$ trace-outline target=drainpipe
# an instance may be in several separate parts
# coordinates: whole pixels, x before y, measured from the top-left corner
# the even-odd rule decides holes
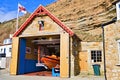
[[[110,21],[106,23],[102,24],[102,35],[103,47],[104,60],[104,72],[105,80],[107,80],[106,69],[106,63],[105,50],[105,37],[104,33],[105,35],[104,28],[105,26],[116,22],[117,18],[116,20],[116,17],[114,18]]]
[[[105,80],[107,80],[106,71],[106,63],[105,50],[105,41],[104,30],[104,26],[102,24],[102,37],[103,45],[103,49],[104,61],[104,72]]]

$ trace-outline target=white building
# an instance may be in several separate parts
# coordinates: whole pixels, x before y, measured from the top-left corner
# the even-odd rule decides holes
[[[3,41],[3,45],[0,46],[0,57],[11,57],[11,51],[12,47],[11,42],[12,44],[12,39],[11,38],[7,38],[9,39],[6,39]]]
[[[0,47],[0,68],[5,68],[9,67],[10,59],[11,59],[11,55],[12,45],[11,46],[12,42],[12,38],[8,38],[4,40],[2,45]]]

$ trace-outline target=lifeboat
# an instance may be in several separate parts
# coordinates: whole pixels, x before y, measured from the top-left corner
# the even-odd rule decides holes
[[[60,65],[60,57],[55,56],[57,55],[53,55],[51,56],[46,56],[41,58],[41,62],[45,64],[45,66],[49,67],[47,68],[50,69],[51,69],[57,65]]]

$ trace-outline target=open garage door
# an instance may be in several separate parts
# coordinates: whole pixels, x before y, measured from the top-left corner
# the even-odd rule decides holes
[[[20,39],[19,54],[18,74],[32,75],[47,76],[55,76],[59,77],[60,71],[60,67],[59,69],[60,63],[60,35],[48,35],[50,36],[45,36],[29,37],[25,37]]]

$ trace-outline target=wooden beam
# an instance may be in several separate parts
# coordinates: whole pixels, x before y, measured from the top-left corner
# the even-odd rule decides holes
[[[60,39],[50,39],[52,40],[47,39],[43,40],[45,39],[41,40],[33,40],[32,43],[39,44],[56,44],[60,43]]]
[[[40,45],[38,45],[38,63],[40,63]]]
[[[15,75],[17,75],[18,63],[18,58],[19,52],[18,54],[19,48],[19,37],[13,37],[12,40],[12,56],[10,66],[10,74]]]
[[[62,33],[60,36],[60,77],[69,77],[69,34],[67,33]]]

